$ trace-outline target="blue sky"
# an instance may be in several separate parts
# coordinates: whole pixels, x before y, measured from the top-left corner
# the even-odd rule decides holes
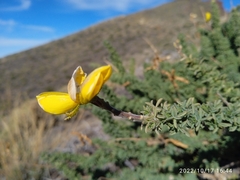
[[[66,36],[84,29],[90,26],[108,19],[122,15],[126,15],[150,8],[169,2],[171,0],[114,0],[40,0],[0,0],[0,57],[4,57],[30,48],[35,47]],[[240,0],[223,0],[223,3],[226,10],[230,10],[231,5],[235,6],[240,4]]]

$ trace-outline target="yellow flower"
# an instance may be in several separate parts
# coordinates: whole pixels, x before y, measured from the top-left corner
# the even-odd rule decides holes
[[[96,69],[87,76],[86,75],[80,66],[76,68],[68,84],[68,93],[54,92],[44,92],[40,94],[36,97],[41,108],[45,111],[52,114],[67,114],[67,119],[70,118],[76,114],[78,109],[80,105],[89,103],[100,91],[103,84],[110,78],[112,72],[111,65],[106,65],[108,66],[103,66]]]
[[[205,15],[205,21],[208,22],[211,20],[211,13],[210,12],[206,12]]]
[[[80,104],[86,104],[90,102],[92,98],[98,94],[103,84],[108,80],[111,75],[112,70],[110,65],[106,66],[103,66],[96,69],[92,72],[86,77],[85,73],[82,70],[80,66],[75,70],[68,84],[68,93],[72,99],[76,102]]]
[[[45,111],[52,114],[62,114],[67,112],[74,108],[78,105],[78,103],[74,102],[67,93],[55,92],[44,92],[36,96],[36,97],[41,108]]]

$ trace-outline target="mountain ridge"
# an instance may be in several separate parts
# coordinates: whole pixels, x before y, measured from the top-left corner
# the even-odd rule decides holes
[[[26,95],[31,98],[43,91],[56,91],[61,89],[66,86],[69,79],[74,69],[80,65],[88,73],[98,64],[105,64],[104,61],[108,56],[108,52],[102,43],[106,40],[110,42],[122,58],[123,62],[127,63],[129,59],[134,58],[138,66],[146,61],[146,57],[151,58],[154,54],[151,48],[143,39],[148,38],[160,52],[161,55],[167,55],[174,52],[173,42],[176,40],[179,33],[186,33],[191,34],[194,28],[192,23],[189,20],[190,13],[198,14],[198,18],[204,20],[202,16],[202,11],[209,11],[211,3],[198,0],[176,0],[176,1],[157,7],[126,16],[117,17],[92,26],[86,29],[63,38],[35,48],[0,59],[0,91],[3,95],[10,89],[13,94],[21,93]],[[4,102],[6,100],[3,96],[0,101]]]

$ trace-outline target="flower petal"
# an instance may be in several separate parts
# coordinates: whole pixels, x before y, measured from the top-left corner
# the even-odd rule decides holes
[[[52,114],[63,114],[78,106],[78,103],[74,102],[67,93],[55,92],[44,92],[36,96],[36,97],[41,108],[45,111]]]
[[[104,81],[102,80],[104,80],[102,75],[101,74],[97,74],[95,77],[89,78],[86,79],[86,83],[82,84],[80,94],[79,92],[79,96],[80,104],[86,104],[90,102],[92,98],[98,94],[102,86]]]
[[[77,103],[79,102],[78,98],[77,97],[77,93],[79,93],[79,86],[82,84],[86,77],[86,75],[82,69],[81,66],[78,66],[73,73],[71,78],[68,84],[68,94],[70,95],[71,99]]]
[[[205,21],[208,22],[211,20],[211,13],[210,12],[206,12],[205,15]]]
[[[108,66],[103,66],[96,69],[87,76],[87,77],[81,85],[80,88],[79,96],[80,104],[85,104],[91,101],[92,98],[98,94],[101,89],[102,85],[110,78],[112,71],[112,69],[110,65],[106,65]]]
[[[107,66],[103,66],[96,69],[91,73],[90,72],[89,77],[91,74],[100,73],[102,74],[103,78],[103,83],[104,83],[110,78],[112,71],[112,69],[110,65],[105,65]]]

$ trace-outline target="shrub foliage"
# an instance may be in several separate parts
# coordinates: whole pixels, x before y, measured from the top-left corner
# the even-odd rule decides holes
[[[97,139],[93,140],[93,145],[96,149],[93,153],[88,155],[64,153],[47,153],[42,156],[44,160],[60,171],[69,179],[139,179],[195,179],[204,178],[204,174],[208,173],[213,176],[217,174],[228,178],[235,179],[239,178],[239,174],[234,171],[240,161],[239,151],[240,147],[240,105],[239,101],[240,95],[239,83],[240,77],[239,71],[240,67],[240,14],[237,7],[230,13],[227,21],[221,23],[217,4],[212,3],[212,19],[198,30],[199,44],[192,44],[181,34],[175,44],[181,56],[180,60],[171,63],[157,56],[153,58],[153,63],[144,64],[144,74],[141,78],[134,75],[134,63],[127,68],[123,65],[120,57],[110,43],[105,42],[105,46],[109,50],[111,62],[115,68],[110,84],[103,87],[100,96],[116,108],[144,115],[142,123],[115,119],[110,113],[99,108],[91,106],[92,112],[102,120],[105,133],[112,138],[108,141]],[[116,94],[115,88],[111,84],[121,87],[124,92]]]

